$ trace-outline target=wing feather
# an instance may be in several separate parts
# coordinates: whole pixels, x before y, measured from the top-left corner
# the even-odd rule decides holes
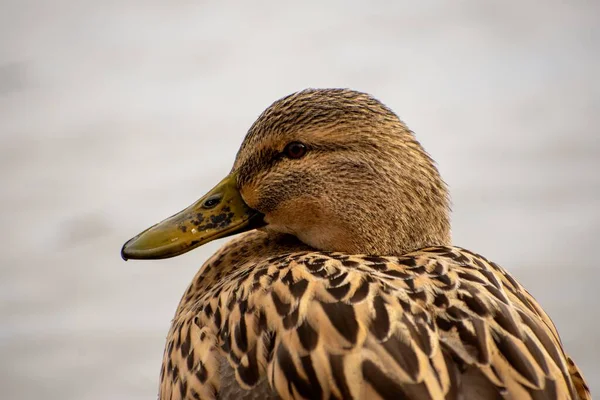
[[[576,367],[565,354],[554,325],[532,297],[499,266],[474,253],[456,247],[433,247],[399,257],[382,257],[299,251],[258,260],[240,258],[233,260],[218,254],[208,261],[182,302],[172,326],[165,351],[160,392],[160,399],[215,398],[221,388],[237,385],[242,389],[266,388],[284,399],[366,398],[453,399],[482,397],[563,399],[590,398],[588,390]],[[235,372],[235,382],[225,382],[223,367]],[[219,280],[215,280],[216,268],[209,268],[217,259],[221,265]],[[202,289],[202,295],[189,295]]]

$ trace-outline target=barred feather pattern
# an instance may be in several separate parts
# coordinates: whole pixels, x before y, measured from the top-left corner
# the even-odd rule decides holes
[[[429,247],[398,257],[386,257],[314,251],[303,245],[277,240],[262,232],[251,232],[233,240],[206,262],[182,298],[167,339],[162,369],[159,398],[163,400],[190,399],[473,399],[480,398],[533,399],[591,399],[590,394],[577,368],[564,352],[555,326],[530,294],[501,267],[479,255],[457,247]]]

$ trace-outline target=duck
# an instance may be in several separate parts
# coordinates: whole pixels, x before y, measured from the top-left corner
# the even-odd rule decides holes
[[[235,235],[204,263],[181,298],[168,333],[160,373],[159,400],[196,399],[591,399],[590,391],[580,371],[565,351],[555,325],[539,304],[507,270],[483,256],[452,244],[449,191],[435,163],[406,125],[392,110],[369,94],[349,89],[305,89],[277,100],[264,111],[250,127],[238,151],[231,172],[203,197],[182,211],[158,223],[126,242],[120,252],[124,259],[162,259],[177,256],[219,238]]]

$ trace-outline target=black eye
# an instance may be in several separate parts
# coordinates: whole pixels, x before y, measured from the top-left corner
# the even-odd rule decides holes
[[[289,142],[284,149],[284,154],[288,157],[292,159],[298,159],[302,157],[306,154],[307,150],[306,146],[303,143],[299,142]]]
[[[202,205],[202,207],[206,209],[210,209],[214,207],[220,203],[222,196],[219,194],[218,194],[210,196],[208,199],[206,199]]]

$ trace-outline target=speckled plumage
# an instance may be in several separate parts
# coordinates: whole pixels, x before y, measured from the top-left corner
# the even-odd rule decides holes
[[[159,399],[427,399],[588,399],[592,397],[576,366],[564,351],[554,324],[534,299],[507,271],[480,255],[450,244],[448,194],[435,166],[408,129],[390,110],[366,94],[347,90],[307,90],[287,97],[271,105],[251,128],[234,163],[240,193],[249,207],[264,214],[267,225],[263,230],[245,233],[226,244],[204,264],[183,296],[169,332],[161,372]],[[283,158],[282,148],[292,140],[306,142],[309,152],[301,161]]]
[[[423,249],[398,257],[385,257],[314,251],[290,237],[273,237],[261,232],[252,232],[233,240],[211,258],[199,272],[182,299],[170,332],[161,373],[161,399],[214,398],[241,398],[239,394],[229,397],[216,396],[225,385],[231,393],[231,381],[225,383],[220,373],[224,366],[234,368],[237,381],[243,389],[260,388],[257,398],[262,398],[267,382],[283,398],[363,398],[458,399],[485,398],[550,399],[589,398],[583,382],[563,350],[552,322],[535,301],[504,269],[480,256],[460,248],[443,246]]]

